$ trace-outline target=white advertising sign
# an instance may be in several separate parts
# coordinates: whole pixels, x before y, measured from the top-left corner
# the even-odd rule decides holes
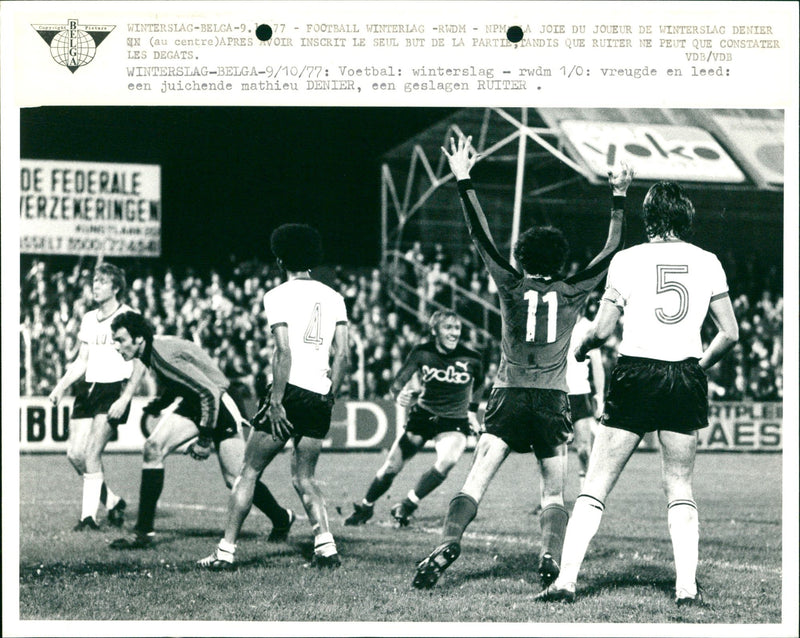
[[[156,257],[160,255],[161,209],[160,167],[155,165],[20,159],[20,253]]]
[[[697,127],[650,124],[565,120],[559,124],[575,150],[594,173],[603,177],[615,166],[624,161],[635,168],[637,178],[657,180],[677,180],[705,182],[741,183],[745,181],[745,176],[728,154],[708,132]]]

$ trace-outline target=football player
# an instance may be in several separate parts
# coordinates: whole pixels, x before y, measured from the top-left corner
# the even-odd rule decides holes
[[[110,544],[112,549],[141,549],[151,547],[155,540],[154,521],[157,503],[163,487],[165,458],[174,451],[184,449],[196,460],[206,460],[214,447],[217,451],[220,469],[226,484],[230,489],[243,464],[244,446],[242,427],[244,420],[235,402],[227,392],[229,381],[206,352],[194,342],[171,336],[154,336],[152,327],[139,313],[127,312],[115,317],[111,325],[116,349],[126,361],[140,360],[153,372],[162,394],[144,409],[146,414],[156,416],[176,398],[180,398],[179,406],[159,419],[156,426],[148,435],[144,445],[138,516],[132,538],[118,538]],[[285,540],[294,519],[294,512],[281,507],[264,484],[259,482],[254,488],[256,506],[272,520],[273,527],[269,541]]]
[[[624,222],[623,199],[632,180],[632,171],[626,167],[618,174],[608,175],[614,197],[608,236],[605,246],[585,269],[565,279],[561,275],[568,253],[568,244],[560,229],[534,226],[521,235],[514,248],[514,256],[522,269],[521,273],[501,256],[489,233],[487,222],[469,175],[478,158],[469,138],[461,137],[457,141],[450,139],[450,152],[443,148],[456,181],[466,222],[472,239],[498,290],[501,313],[501,360],[484,416],[485,431],[478,440],[471,469],[461,490],[451,501],[443,529],[441,542],[418,566],[411,585],[417,588],[432,588],[439,577],[460,555],[462,535],[474,517],[491,480],[511,451],[536,454],[542,479],[540,521],[543,539],[538,564],[538,572],[543,583],[550,584],[557,575],[568,514],[563,503],[563,491],[566,444],[572,434],[565,375],[567,351],[572,330],[587,297],[603,277],[614,253],[622,247]]]
[[[393,382],[390,391],[399,405],[409,410],[404,430],[394,442],[385,461],[372,481],[361,503],[354,503],[354,511],[345,521],[345,525],[361,525],[372,517],[374,504],[389,488],[406,463],[430,440],[434,441],[436,456],[433,466],[424,473],[406,497],[391,508],[391,514],[400,526],[406,526],[422,499],[442,484],[463,453],[470,431],[477,432],[481,429],[476,415],[484,380],[483,368],[480,355],[459,343],[462,329],[462,322],[454,311],[436,310],[430,318],[429,325],[432,336],[413,348]]]
[[[144,368],[142,364],[124,360],[114,348],[111,323],[116,316],[133,309],[121,301],[126,286],[124,270],[107,262],[100,262],[94,271],[92,283],[92,295],[97,307],[85,314],[81,321],[78,337],[80,347],[77,357],[69,366],[50,394],[49,399],[54,406],[58,405],[67,389],[82,378],[82,386],[75,398],[70,418],[67,458],[83,480],[81,515],[74,531],[98,530],[97,513],[101,502],[106,506],[108,523],[117,527],[123,526],[126,502],[107,486],[101,455],[119,425],[127,421],[132,397],[143,376]]]
[[[272,362],[272,382],[253,421],[253,431],[248,439],[244,465],[231,494],[224,536],[211,555],[198,561],[198,565],[214,570],[233,567],[238,535],[252,503],[253,487],[267,466],[292,438],[293,444],[291,467],[292,482],[308,516],[314,536],[313,566],[332,568],[340,566],[340,559],[330,527],[322,493],[315,478],[315,470],[324,439],[330,427],[333,402],[345,372],[348,347],[347,315],[343,296],[326,285],[311,278],[310,269],[320,264],[322,259],[322,242],[317,230],[305,224],[285,224],[274,230],[269,243],[279,266],[286,273],[287,281],[267,292],[264,297],[264,308],[275,342],[275,351]]]
[[[558,578],[535,597],[541,601],[574,601],[577,576],[588,545],[599,527],[607,498],[628,460],[646,433],[657,432],[662,456],[662,482],[667,501],[667,521],[672,542],[676,573],[674,602],[679,606],[703,603],[696,579],[699,534],[698,511],[693,495],[692,482],[698,430],[708,425],[708,391],[705,370],[714,365],[738,341],[738,326],[729,295],[725,273],[717,257],[688,242],[694,215],[694,206],[677,183],[660,181],[650,188],[643,202],[643,215],[648,242],[620,252],[612,260],[602,301],[595,321],[574,352],[577,359],[582,360],[590,349],[600,344],[611,334],[624,311],[625,317],[618,361],[611,374],[603,421],[596,436],[582,493],[577,497],[566,535],[562,569]],[[718,332],[704,349],[701,339],[701,326],[709,312]]]

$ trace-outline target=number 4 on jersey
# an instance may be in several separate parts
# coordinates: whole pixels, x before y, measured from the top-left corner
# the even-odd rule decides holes
[[[321,346],[323,342],[321,335],[321,307],[320,303],[315,303],[313,310],[304,335],[304,342],[317,346]]]

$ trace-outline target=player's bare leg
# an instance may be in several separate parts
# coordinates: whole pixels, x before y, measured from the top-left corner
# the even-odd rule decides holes
[[[74,527],[74,531],[99,530],[96,520],[96,513],[99,502],[100,488],[96,489],[96,477],[91,476],[87,479],[86,459],[92,427],[92,419],[72,419],[69,425],[69,435],[67,447],[67,457],[71,465],[82,478],[82,493],[81,512],[78,524]]]
[[[692,483],[697,441],[697,433],[686,434],[661,430],[658,437],[661,444],[663,486],[668,502],[668,522],[673,548],[676,573],[675,600],[677,605],[701,603],[702,599],[697,589],[696,574],[698,559],[699,525],[697,507],[693,497]]]
[[[275,542],[279,536],[285,539],[294,520],[294,513],[280,506],[264,483],[259,480],[255,482],[252,503],[271,520],[273,527],[269,540]],[[220,442],[218,449],[218,459],[223,478],[227,487],[231,489],[243,468],[246,444],[241,432],[235,436],[224,439]]]
[[[641,439],[640,435],[624,430],[601,426],[595,438],[583,491],[577,499],[566,532],[560,573],[555,582],[536,596],[537,600],[574,600],[577,576],[588,546],[599,527],[607,496],[613,488],[622,470]]]
[[[578,460],[579,468],[580,488],[583,489],[585,478],[588,468],[588,463],[592,446],[593,432],[592,432],[595,421],[593,417],[589,417],[575,421],[573,426],[574,434],[574,445]]]
[[[295,441],[295,447],[291,462],[291,472],[293,485],[302,502],[309,519],[314,535],[314,555],[312,561],[312,565],[320,567],[337,567],[340,563],[336,546],[330,530],[324,498],[315,478],[316,465],[322,448],[322,439],[303,437]]]
[[[343,523],[348,526],[352,526],[364,524],[372,517],[374,504],[382,495],[386,493],[404,466],[406,461],[414,456],[424,443],[424,438],[404,431],[393,443],[384,462],[375,475],[361,503],[354,503],[354,511]]]
[[[420,501],[443,483],[449,473],[461,457],[466,446],[466,437],[463,433],[456,431],[439,433],[434,440],[436,459],[433,465],[420,477],[415,486],[402,501],[393,506],[391,512],[396,521],[402,526],[408,525],[410,516],[416,511]]]
[[[96,515],[99,504],[102,502],[107,508],[109,523],[117,527],[121,527],[124,521],[125,501],[112,492],[106,483],[102,458],[102,454],[114,433],[114,428],[110,425],[106,414],[99,414],[92,419],[88,438],[86,442],[85,458],[84,491],[84,512],[91,511]]]
[[[510,449],[502,439],[489,433],[483,433],[479,439],[473,458],[472,466],[461,490],[450,502],[442,533],[442,542],[424,559],[418,564],[412,586],[419,589],[427,589],[433,587],[443,571],[457,559],[461,552],[460,543],[464,532],[477,513],[478,506],[494,475],[509,454]]]
[[[139,549],[152,546],[154,538],[154,521],[157,503],[163,488],[164,480],[164,460],[172,452],[198,436],[199,432],[193,421],[181,415],[170,413],[161,418],[144,443],[143,452],[143,459],[138,512],[133,539],[121,538],[110,543],[113,549]]]

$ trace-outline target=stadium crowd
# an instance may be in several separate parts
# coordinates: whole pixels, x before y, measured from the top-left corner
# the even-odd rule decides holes
[[[403,304],[395,304],[389,291],[393,277],[379,269],[323,268],[315,275],[345,295],[350,323],[352,355],[350,373],[341,390],[345,396],[370,399],[387,397],[391,381],[413,345],[427,332],[416,316],[428,316],[436,304],[455,308],[468,321],[494,329],[478,299],[496,305],[495,291],[473,248],[453,260],[439,244],[427,255],[417,242],[388,270],[407,284],[396,291]],[[158,334],[172,334],[195,340],[213,356],[244,397],[256,399],[265,388],[273,346],[261,303],[264,293],[281,282],[276,266],[255,260],[242,262],[231,259],[227,267],[202,270],[195,268],[176,269],[152,263],[124,260],[129,284],[123,299],[152,322]],[[782,353],[783,304],[781,276],[776,266],[768,267],[756,258],[738,259],[731,254],[722,256],[740,329],[740,340],[731,355],[709,371],[709,391],[712,399],[774,401],[782,400]],[[64,269],[45,259],[34,259],[22,267],[20,324],[20,387],[22,396],[47,396],[78,350],[77,334],[83,314],[92,307],[91,269],[84,261]],[[492,382],[499,356],[496,343],[479,330],[465,327],[464,343],[484,353],[488,384]],[[602,348],[607,367],[613,365],[618,334]],[[138,392],[148,396],[156,390],[149,379]],[[471,292],[471,298],[453,292],[459,288]],[[570,265],[573,272],[582,264],[577,260]],[[713,334],[710,323],[704,333]]]

